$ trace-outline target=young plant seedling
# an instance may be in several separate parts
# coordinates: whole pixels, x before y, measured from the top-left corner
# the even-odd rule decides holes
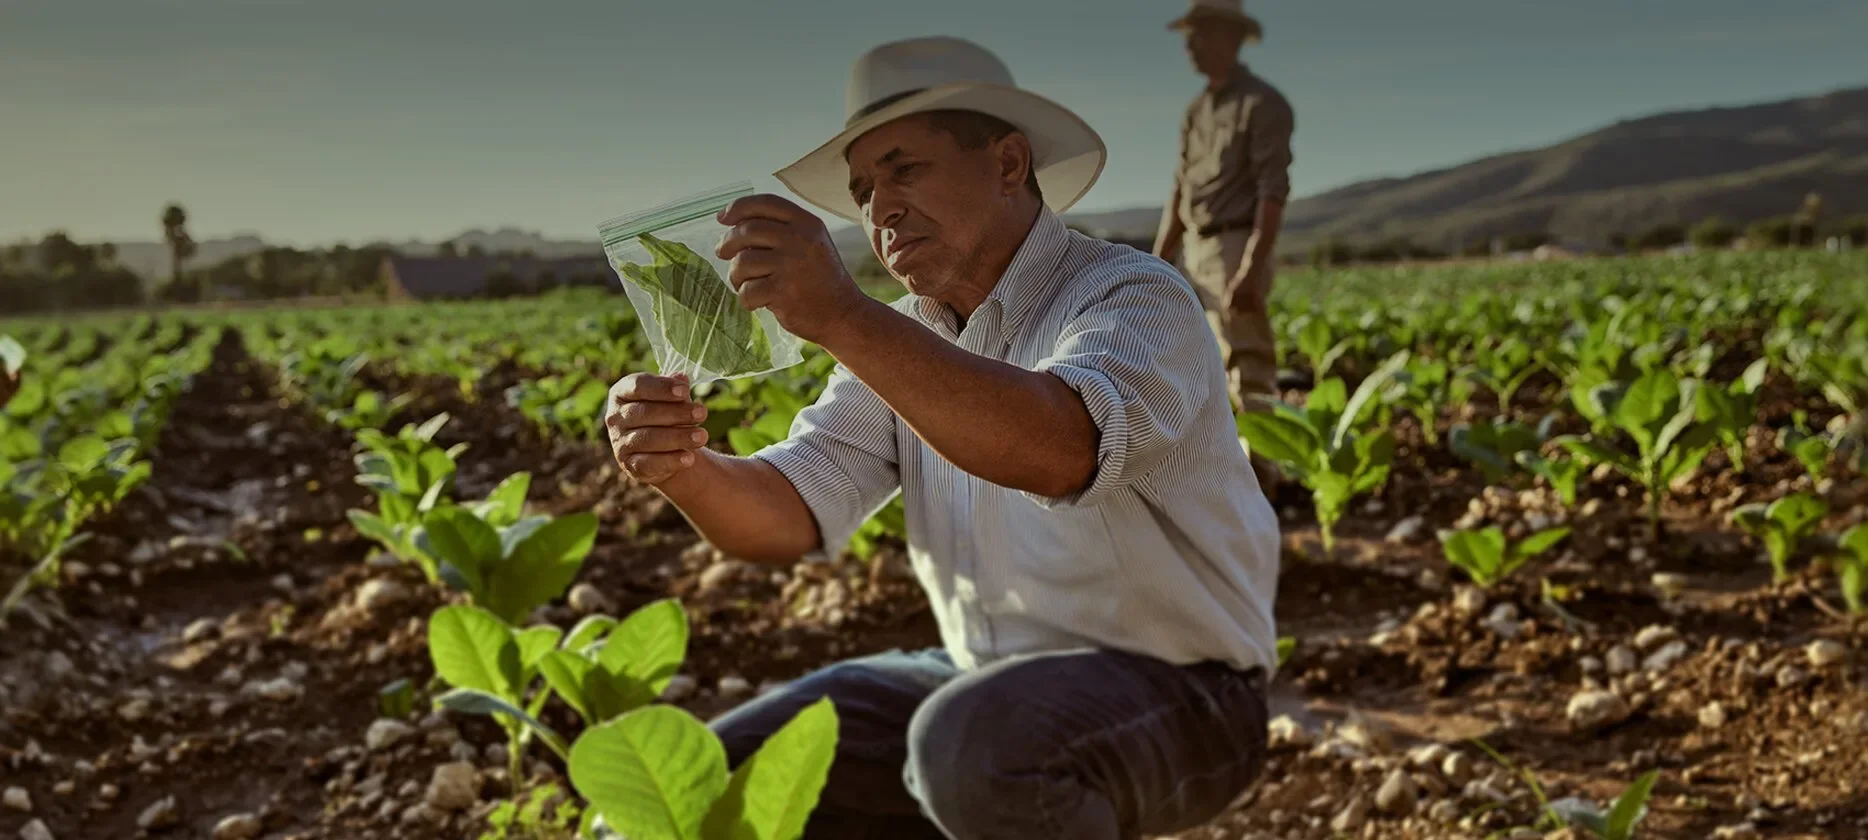
[[[605,616],[592,616],[579,623],[558,649],[550,652],[541,660],[540,669],[549,686],[591,726],[611,721],[660,697],[685,660],[689,631],[685,614],[676,600],[665,599],[644,606],[620,622]]]
[[[1449,435],[1449,449],[1456,455],[1478,467],[1489,484],[1503,484],[1511,476],[1517,454],[1536,451],[1547,438],[1556,418],[1556,414],[1550,414],[1534,427],[1499,417],[1487,423],[1454,425]]]
[[[1585,828],[1601,840],[1633,840],[1636,829],[1647,813],[1647,802],[1659,775],[1658,769],[1644,774],[1625,788],[1605,814],[1593,808],[1572,810],[1565,813],[1558,809],[1567,820]]]
[[[1809,494],[1799,493],[1779,499],[1767,505],[1760,503],[1748,504],[1735,509],[1730,518],[1733,522],[1765,544],[1773,570],[1774,580],[1780,582],[1789,578],[1788,561],[1828,511],[1827,503],[1819,497]]]
[[[453,689],[434,699],[437,706],[465,713],[490,715],[508,734],[509,773],[516,788],[522,778],[522,751],[535,732],[561,758],[569,752],[565,741],[537,718],[551,692],[534,689],[541,660],[558,646],[563,631],[547,624],[518,631],[485,609],[461,605],[441,608],[430,617],[428,629],[429,653],[436,672]]]
[[[669,705],[647,706],[585,731],[571,748],[568,764],[572,785],[590,804],[585,821],[596,837],[635,840],[798,840],[816,806],[835,754],[839,725],[835,707],[827,697],[803,709],[729,775],[724,747],[715,734],[689,712]]]
[[[1739,380],[1724,386],[1705,382],[1696,390],[1696,418],[1713,428],[1724,445],[1727,457],[1736,473],[1745,472],[1746,438],[1757,417],[1758,392],[1768,372],[1769,359],[1759,359],[1749,366]]]
[[[359,533],[373,540],[396,557],[418,564],[430,582],[439,582],[439,569],[434,558],[425,554],[414,542],[423,517],[437,506],[451,489],[458,455],[467,447],[464,443],[445,449],[431,443],[434,436],[449,419],[444,412],[419,425],[405,425],[394,438],[374,429],[360,429],[355,438],[366,450],[354,456],[357,468],[356,482],[376,492],[379,507],[376,513],[353,509],[347,515]]]
[[[596,538],[597,520],[593,513],[582,512],[557,518],[537,516],[514,520],[516,500],[504,500],[504,506],[494,505],[489,518],[469,508],[440,507],[425,514],[415,541],[419,549],[438,563],[438,576],[452,587],[468,593],[472,602],[512,625],[523,621],[535,608],[562,596],[573,582]]]
[[[1516,453],[1515,459],[1521,467],[1541,478],[1555,491],[1566,508],[1576,507],[1578,484],[1586,469],[1584,461],[1570,457],[1545,457],[1534,450]]]
[[[1271,411],[1246,411],[1237,416],[1238,431],[1251,450],[1277,463],[1312,491],[1325,552],[1333,549],[1333,528],[1353,498],[1376,489],[1386,482],[1393,460],[1395,440],[1389,428],[1368,429],[1363,416],[1372,413],[1374,397],[1406,362],[1407,351],[1398,352],[1361,383],[1352,397],[1346,397],[1346,385],[1335,377],[1316,384],[1302,410],[1274,400]]]
[[[1839,552],[1837,559],[1841,591],[1851,614],[1860,615],[1868,611],[1868,605],[1864,598],[1868,585],[1868,522],[1854,526],[1842,534],[1838,541]]]
[[[1319,312],[1298,317],[1302,324],[1296,325],[1296,343],[1299,350],[1311,363],[1313,381],[1321,382],[1340,359],[1351,347],[1351,341],[1347,338],[1339,341],[1335,339],[1329,320]]]
[[[1482,529],[1445,531],[1441,535],[1444,553],[1449,563],[1465,572],[1480,588],[1490,588],[1514,572],[1531,558],[1545,552],[1570,533],[1569,527],[1553,528],[1538,532],[1515,544],[1510,544],[1504,532],[1497,526],[1490,526]]]
[[[1535,357],[1529,344],[1515,337],[1508,337],[1495,342],[1481,342],[1474,347],[1475,362],[1463,372],[1466,377],[1493,392],[1497,398],[1500,418],[1509,416],[1512,399],[1527,380],[1545,367],[1543,363]]]
[[[1623,391],[1613,386],[1600,386],[1592,391],[1589,402],[1634,444],[1633,453],[1592,436],[1562,436],[1556,441],[1578,457],[1597,464],[1606,464],[1642,485],[1646,492],[1650,539],[1658,542],[1661,531],[1661,505],[1673,482],[1697,469],[1716,441],[1714,427],[1696,420],[1693,393],[1696,382],[1676,380],[1666,369],[1655,369],[1643,375]]]
[[[1835,441],[1826,434],[1811,433],[1799,427],[1787,427],[1779,431],[1777,442],[1780,450],[1788,453],[1803,467],[1813,484],[1820,483],[1826,475],[1828,466],[1835,447]]]

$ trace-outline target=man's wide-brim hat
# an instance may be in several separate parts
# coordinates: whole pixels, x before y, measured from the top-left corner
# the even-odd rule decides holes
[[[1097,132],[1072,111],[1044,97],[1017,87],[1007,67],[992,53],[969,41],[951,37],[927,37],[888,43],[871,49],[856,60],[846,91],[846,124],[835,137],[774,175],[803,200],[845,219],[860,223],[862,210],[848,192],[849,170],[844,154],[851,143],[876,127],[908,115],[940,110],[964,110],[987,114],[1012,124],[1031,141],[1037,181],[1048,205],[1059,214],[1077,202],[1096,182],[1106,162],[1107,148]]]
[[[1262,40],[1263,30],[1260,21],[1245,12],[1242,0],[1192,0],[1187,12],[1169,24],[1170,29],[1188,29],[1201,22],[1229,22],[1243,27],[1247,42],[1256,42]]]

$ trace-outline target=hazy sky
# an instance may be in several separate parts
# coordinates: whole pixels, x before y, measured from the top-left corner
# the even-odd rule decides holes
[[[768,173],[827,138],[839,126],[848,65],[864,48],[885,40],[927,34],[959,34],[1000,53],[1019,81],[1080,111],[1108,140],[1112,161],[1080,210],[1113,209],[1160,201],[1170,173],[1177,117],[1198,87],[1177,37],[1162,25],[1185,5],[1171,0],[950,0],[913,2],[665,0],[0,0],[0,240],[64,229],[81,238],[156,239],[160,206],[173,199],[190,209],[197,239],[246,232],[293,244],[452,235],[468,228],[512,225],[558,237],[593,238],[596,223],[622,212],[741,178],[780,190]],[[1371,176],[1402,174],[1550,141],[1654,110],[1766,100],[1867,84],[1868,3],[1853,0],[1247,0],[1267,26],[1267,42],[1247,49],[1246,60],[1287,94],[1298,113],[1294,183],[1299,196]]]

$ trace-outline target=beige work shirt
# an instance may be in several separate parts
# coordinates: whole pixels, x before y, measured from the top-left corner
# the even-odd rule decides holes
[[[1281,93],[1241,64],[1233,78],[1217,89],[1205,90],[1191,103],[1184,116],[1181,131],[1181,153],[1177,172],[1178,212],[1189,233],[1208,237],[1222,230],[1252,227],[1260,200],[1286,201],[1290,191],[1289,168],[1292,162],[1291,139],[1295,128],[1292,107]]]

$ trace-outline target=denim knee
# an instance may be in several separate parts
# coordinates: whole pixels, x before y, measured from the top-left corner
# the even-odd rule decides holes
[[[1040,803],[1033,801],[1040,786],[1041,768],[1033,762],[1047,752],[1036,741],[1043,735],[1017,722],[1020,717],[1011,713],[1017,701],[995,684],[963,680],[931,696],[916,713],[908,729],[908,756],[903,779],[910,793],[920,802],[925,815],[952,837],[964,840],[1001,836],[1045,836],[1025,833],[1018,826],[1038,826],[1044,817]]]

